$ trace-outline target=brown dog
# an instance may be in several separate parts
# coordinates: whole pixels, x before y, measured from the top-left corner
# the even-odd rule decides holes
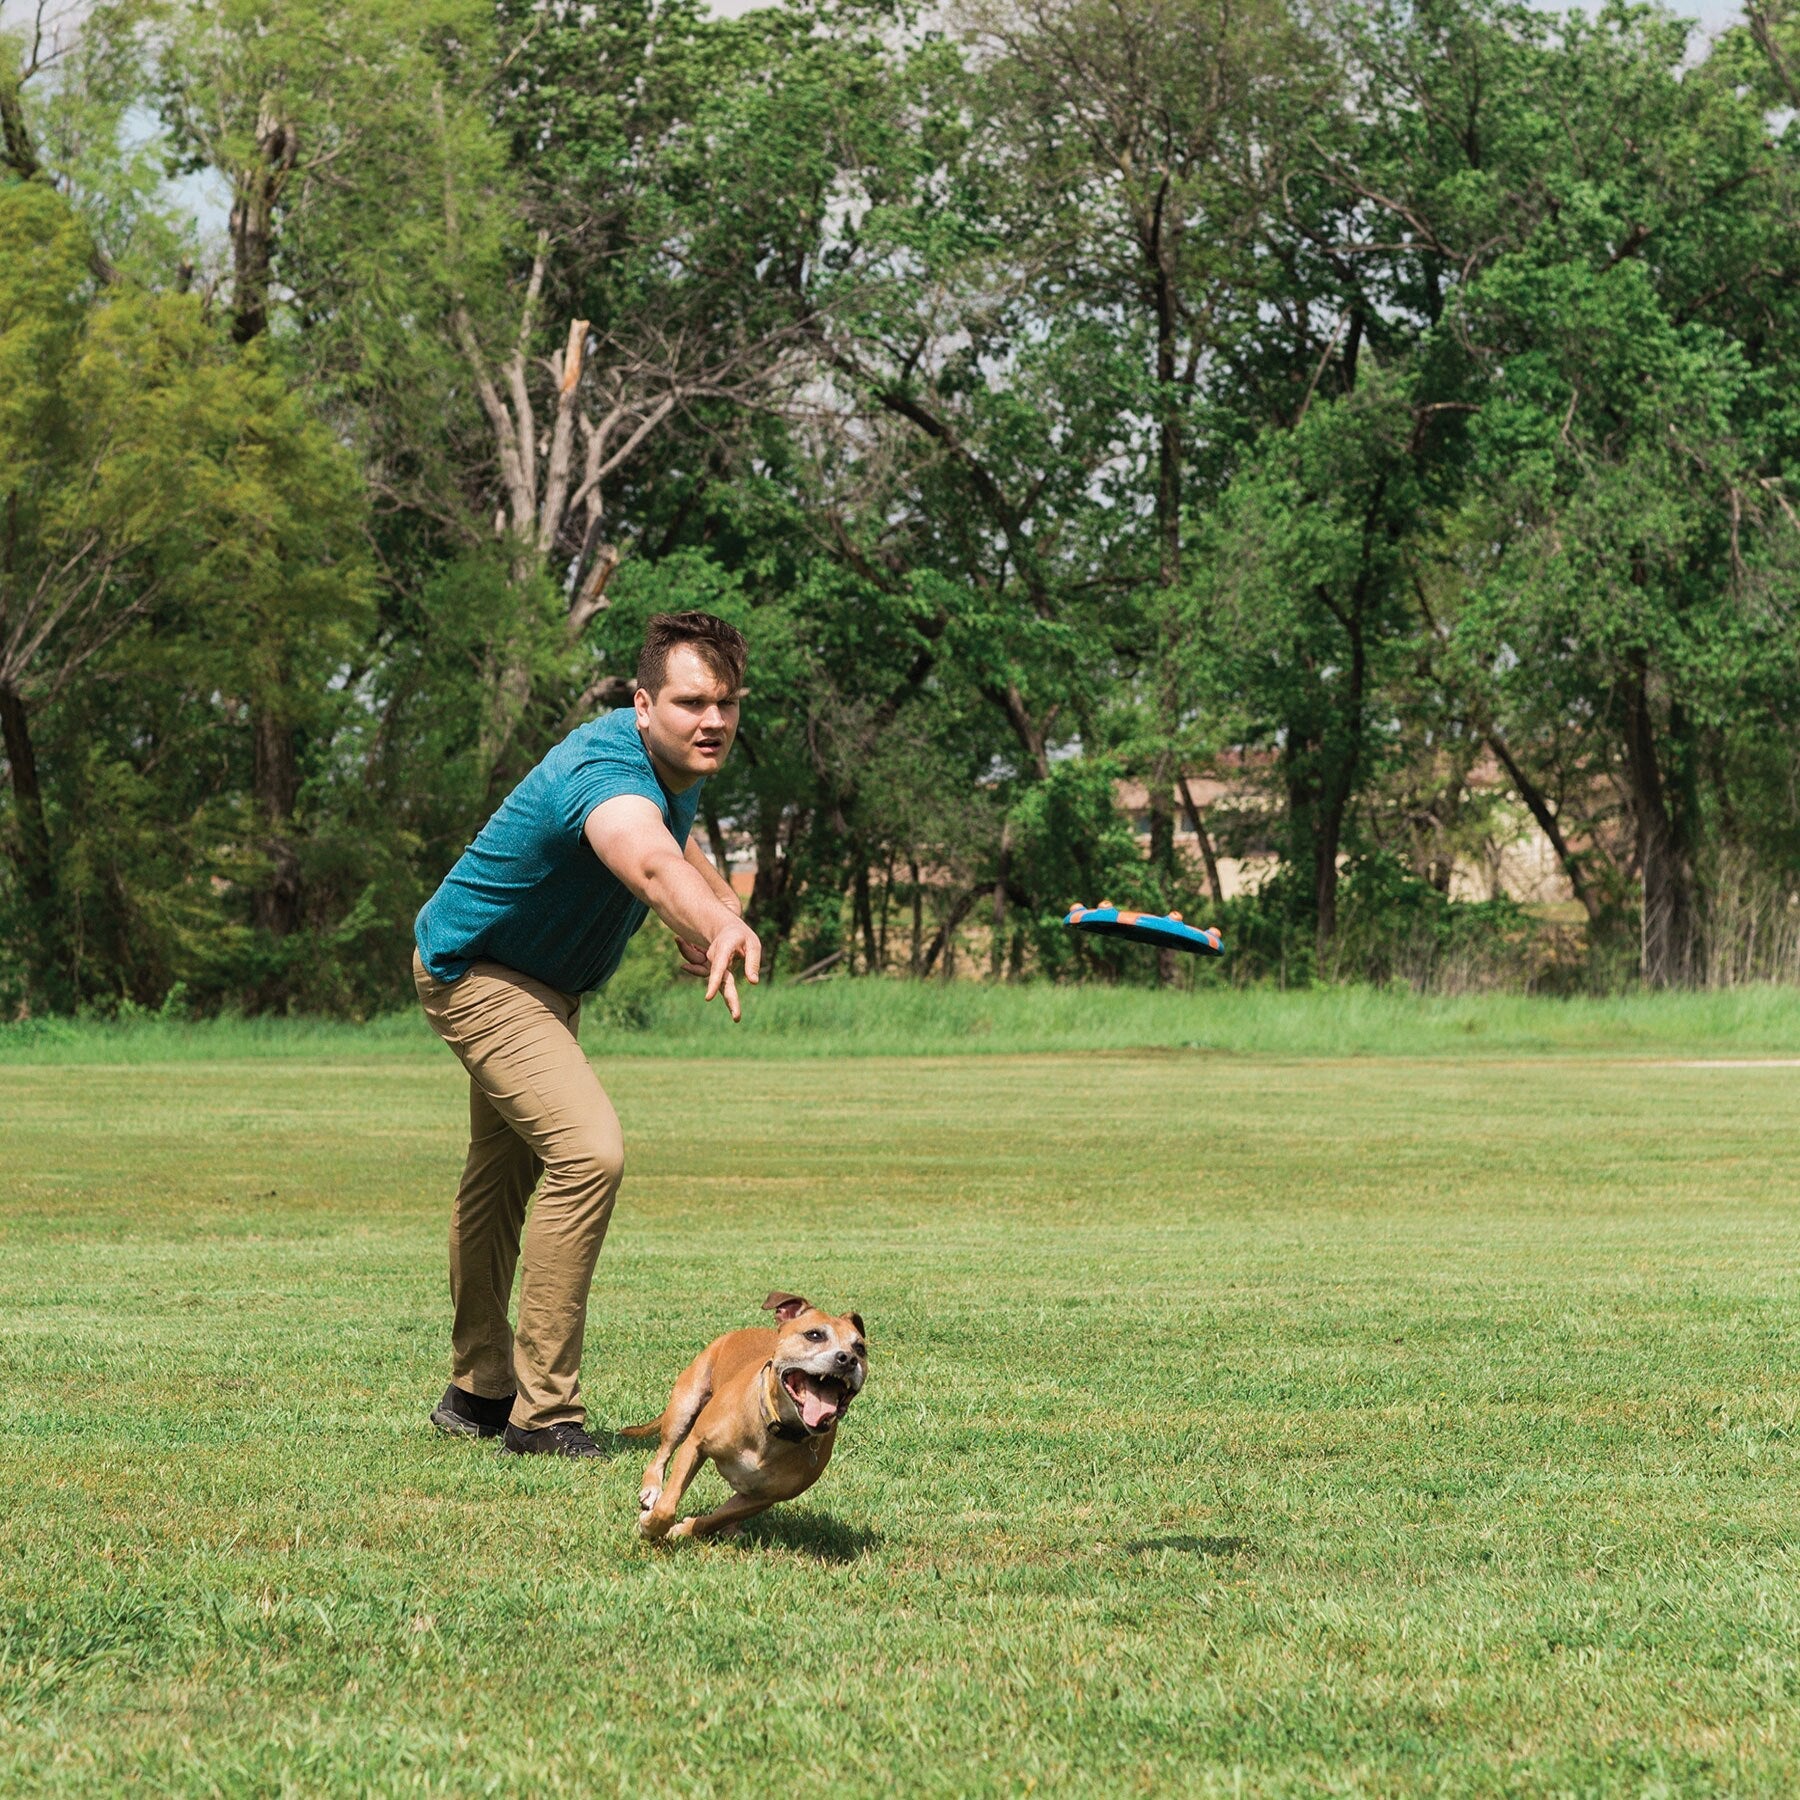
[[[830,1461],[837,1426],[866,1380],[867,1352],[863,1322],[856,1312],[833,1318],[794,1294],[771,1293],[763,1305],[780,1321],[776,1329],[746,1329],[725,1334],[709,1345],[677,1380],[667,1407],[658,1420],[623,1431],[625,1438],[660,1437],[659,1450],[646,1469],[640,1500],[639,1532],[651,1541],[734,1531],[742,1521],[808,1489]],[[703,1464],[711,1459],[735,1496],[708,1514],[675,1521],[681,1498]]]

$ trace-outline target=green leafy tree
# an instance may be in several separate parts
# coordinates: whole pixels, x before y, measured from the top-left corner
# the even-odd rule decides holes
[[[85,898],[62,875],[79,847],[58,840],[56,802],[72,817],[74,787],[106,757],[160,761],[158,746],[117,736],[72,747],[61,772],[45,770],[37,745],[98,681],[169,675],[209,696],[218,724],[262,689],[289,687],[296,718],[314,717],[331,703],[328,683],[354,639],[368,593],[357,537],[358,494],[353,468],[325,430],[257,356],[231,352],[207,322],[198,298],[93,282],[87,230],[62,199],[39,182],[0,184],[0,356],[6,400],[0,407],[0,503],[5,553],[0,568],[0,698],[14,811],[15,864],[39,996],[62,998],[86,985],[76,940],[87,932]],[[228,859],[236,881],[257,891],[273,852],[252,816],[229,820],[229,846],[207,845],[183,879]]]
[[[1370,373],[1353,393],[1317,403],[1292,428],[1271,430],[1239,473],[1205,529],[1205,576],[1196,588],[1196,625],[1207,637],[1215,706],[1236,709],[1244,734],[1275,732],[1290,838],[1286,859],[1306,874],[1306,908],[1321,961],[1336,929],[1338,874],[1354,798],[1384,758],[1382,696],[1418,626],[1411,586],[1442,505],[1443,464],[1423,454],[1428,431],[1402,380]]]
[[[1466,710],[1489,720],[1491,745],[1563,858],[1576,893],[1601,925],[1627,882],[1638,888],[1643,978],[1660,986],[1701,973],[1708,870],[1740,804],[1729,773],[1732,742],[1772,732],[1792,696],[1793,665],[1780,624],[1792,589],[1792,396],[1785,364],[1794,311],[1784,249],[1793,229],[1794,171],[1733,48],[1686,70],[1687,27],[1659,15],[1624,8],[1553,24],[1512,9],[1447,9],[1384,29],[1379,65],[1413,136],[1383,117],[1373,153],[1332,173],[1408,243],[1401,261],[1479,408],[1469,431],[1479,469],[1461,542],[1465,666],[1485,668]],[[1626,829],[1621,843],[1604,823],[1614,795]]]

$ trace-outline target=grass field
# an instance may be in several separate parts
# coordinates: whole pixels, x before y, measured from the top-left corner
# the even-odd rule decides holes
[[[402,1052],[397,1030],[235,1054],[142,1060],[9,1055],[0,1104],[0,1495],[0,1791],[761,1794],[765,1792],[1774,1795],[1800,1792],[1800,1068],[1687,1066],[1675,1055],[1257,1057],[1192,1053],[707,1061],[601,1055],[633,1160],[592,1306],[586,1393],[598,1426],[648,1417],[690,1351],[783,1285],[866,1315],[873,1371],[823,1483],[731,1544],[650,1551],[632,1535],[640,1446],[590,1467],[528,1465],[436,1437],[424,1417],[444,1378],[443,1234],[464,1098],[449,1055]],[[1749,1062],[1789,1025],[1732,1044]]]

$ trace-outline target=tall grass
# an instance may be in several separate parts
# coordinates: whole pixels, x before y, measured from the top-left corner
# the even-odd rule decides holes
[[[1601,998],[1493,994],[1431,995],[1395,988],[1342,987],[1299,992],[1218,987],[1185,992],[1038,984],[1016,986],[847,979],[748,992],[743,1023],[734,1028],[719,1001],[705,1006],[692,988],[669,989],[636,1000],[627,1016],[608,1009],[604,995],[590,1003],[581,1038],[593,1056],[818,1058],[1165,1050],[1317,1057],[1457,1054],[1800,1055],[1800,989],[1767,986]],[[254,1059],[339,1062],[444,1055],[421,1016],[409,1010],[363,1024],[290,1019],[84,1021],[46,1020],[0,1026],[0,1063],[95,1064]]]
[[[1710,886],[1698,960],[1707,987],[1733,988],[1755,983],[1800,981],[1800,900],[1790,880],[1758,868],[1746,855],[1730,854],[1721,859]]]

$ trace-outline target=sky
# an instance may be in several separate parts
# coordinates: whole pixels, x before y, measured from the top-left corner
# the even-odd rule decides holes
[[[1699,4],[1677,6],[1675,10],[1698,18],[1702,26],[1710,35],[1742,20],[1742,8],[1732,0],[1699,0]]]

